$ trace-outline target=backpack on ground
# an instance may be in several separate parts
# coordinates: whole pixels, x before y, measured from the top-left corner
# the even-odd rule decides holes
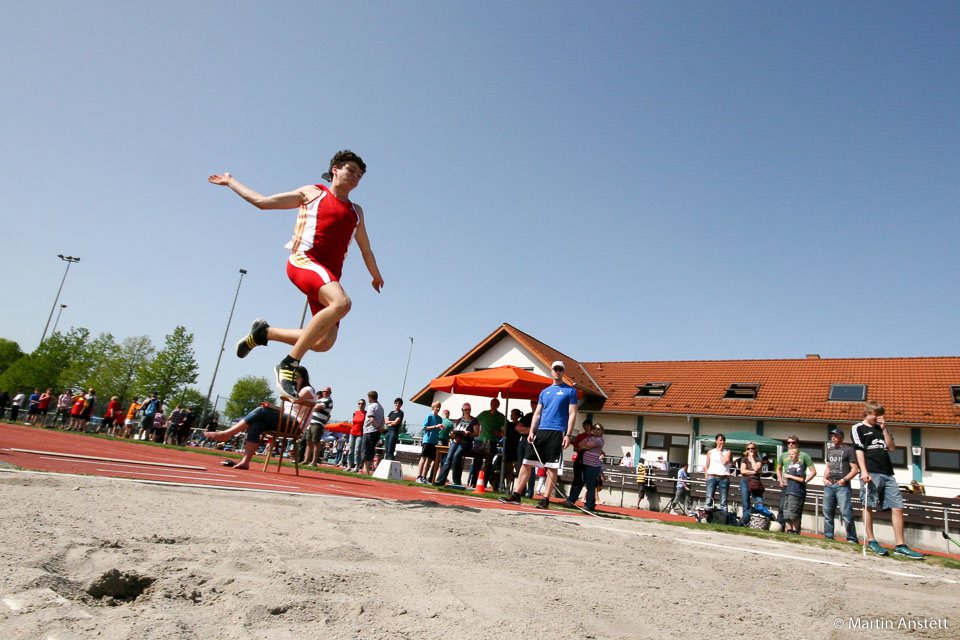
[[[753,512],[750,517],[748,528],[759,530],[768,530],[770,527],[771,519],[762,513],[757,512]]]

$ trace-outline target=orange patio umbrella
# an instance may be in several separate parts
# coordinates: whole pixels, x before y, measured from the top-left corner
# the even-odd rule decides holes
[[[351,422],[339,422],[326,425],[324,429],[328,432],[345,434],[350,432],[350,431],[353,426]]]
[[[509,402],[510,398],[533,400],[538,399],[541,391],[553,383],[552,379],[511,365],[506,365],[484,370],[441,377],[431,380],[429,387],[434,390],[460,394],[487,397],[503,397],[505,401],[504,415],[509,417]],[[501,487],[505,478],[505,454],[501,459],[500,481]],[[578,396],[583,394],[578,389]]]

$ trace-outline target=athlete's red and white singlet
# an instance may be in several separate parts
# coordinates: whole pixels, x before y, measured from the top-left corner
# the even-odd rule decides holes
[[[354,237],[360,217],[352,203],[339,200],[328,188],[322,185],[316,185],[321,192],[317,197],[300,207],[293,237],[285,247],[292,251],[287,264],[287,276],[309,298],[312,314],[323,308],[317,298],[317,291],[325,284],[339,281],[349,245]]]

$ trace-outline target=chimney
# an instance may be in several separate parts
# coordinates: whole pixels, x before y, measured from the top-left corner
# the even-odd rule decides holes
[[[805,357],[807,359],[820,359],[820,355],[818,354],[806,354]]]

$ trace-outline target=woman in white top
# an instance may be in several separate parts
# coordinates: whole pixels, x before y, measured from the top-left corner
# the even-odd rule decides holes
[[[248,414],[235,425],[223,431],[209,432],[204,432],[204,437],[216,441],[226,441],[242,431],[246,431],[245,447],[243,456],[239,461],[229,460],[222,461],[223,465],[238,469],[247,469],[252,458],[259,444],[260,437],[263,432],[278,429],[280,413],[276,408],[260,406]],[[310,386],[308,370],[301,366],[297,372],[298,404],[287,404],[286,414],[301,410],[303,404],[314,406],[317,399],[316,391]],[[308,425],[312,411],[304,411],[301,420],[301,425]]]
[[[719,487],[720,497],[720,509],[726,510],[729,487],[729,477],[731,473],[731,466],[732,452],[724,448],[726,440],[724,434],[716,434],[715,439],[715,448],[707,452],[705,469],[706,481],[706,508],[714,507],[714,495]]]

